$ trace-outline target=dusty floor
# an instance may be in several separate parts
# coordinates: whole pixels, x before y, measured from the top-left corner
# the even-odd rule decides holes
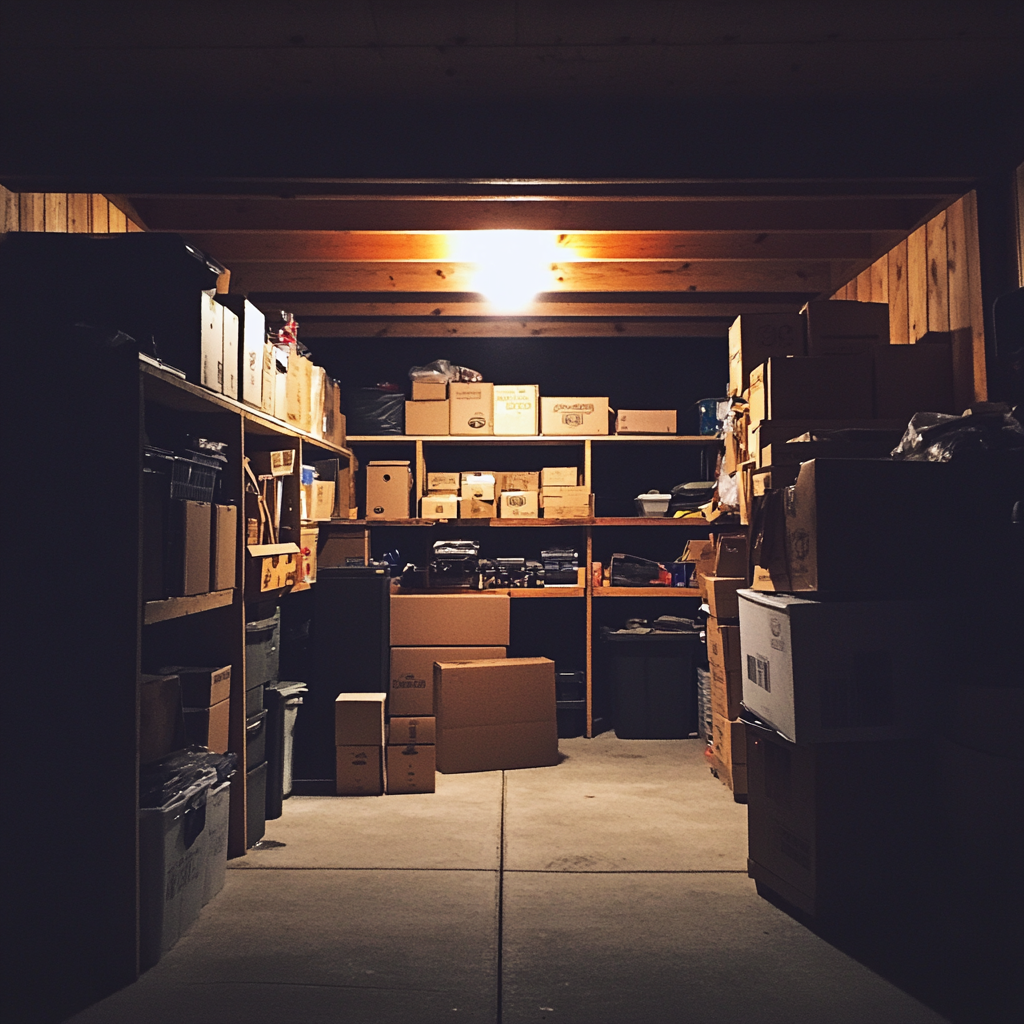
[[[231,863],[226,885],[185,938],[138,982],[71,1019],[78,1024],[410,1024],[449,1021],[512,1024],[546,1020],[595,1024],[668,1024],[717,1021],[727,1024],[913,1024],[945,1020],[758,897],[746,873],[746,813],[709,775],[698,741],[621,741],[610,735],[560,741],[566,760],[555,768],[437,777],[437,793],[377,798],[292,797],[265,837],[285,845],[255,851]]]

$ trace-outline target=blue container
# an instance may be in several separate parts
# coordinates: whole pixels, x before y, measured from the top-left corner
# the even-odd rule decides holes
[[[723,423],[720,413],[723,417],[728,408],[729,398],[707,398],[699,401],[700,418],[699,425],[699,435],[704,436],[717,436],[722,433]]]

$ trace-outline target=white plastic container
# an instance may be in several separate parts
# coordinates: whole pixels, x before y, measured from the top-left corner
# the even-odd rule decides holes
[[[671,495],[652,491],[637,496],[635,500],[637,511],[641,517],[654,518],[664,517],[668,511]]]

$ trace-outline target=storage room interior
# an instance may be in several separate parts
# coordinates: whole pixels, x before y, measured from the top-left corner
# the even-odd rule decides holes
[[[3,752],[11,793],[7,902],[18,949],[5,966],[9,1019],[25,1024],[442,1020],[980,1022],[1019,1020],[1021,797],[1019,624],[1022,619],[1024,184],[1020,11],[1013,4],[909,6],[887,22],[871,3],[790,4],[770,16],[756,4],[400,3],[269,4],[263,12],[157,3],[147,15],[16,2],[4,33],[6,134],[25,141],[0,158],[0,281],[7,313],[5,436],[33,462],[23,500],[4,502],[9,534],[32,536],[12,553],[4,612],[11,678],[32,680],[12,704]]]

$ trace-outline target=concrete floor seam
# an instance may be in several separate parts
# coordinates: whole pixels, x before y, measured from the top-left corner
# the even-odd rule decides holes
[[[497,939],[496,962],[496,1024],[502,1024],[503,1010],[503,931],[505,851],[506,839],[505,831],[507,787],[507,773],[503,770],[502,777],[500,818],[499,823],[499,856],[497,886],[497,920],[496,925]]]

